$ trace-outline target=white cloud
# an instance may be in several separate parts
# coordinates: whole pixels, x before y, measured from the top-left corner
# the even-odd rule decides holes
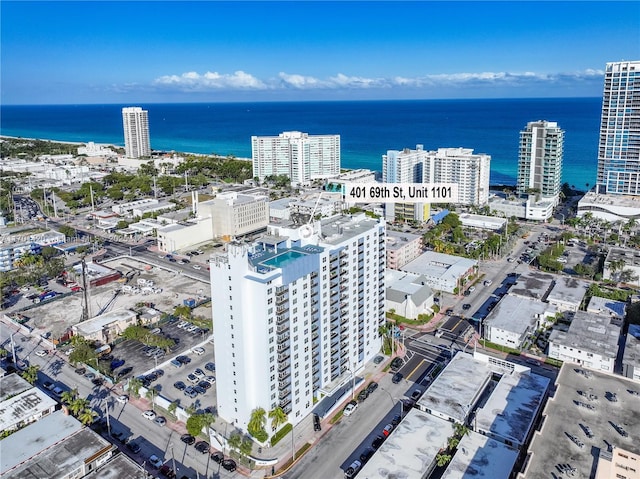
[[[435,74],[413,77],[370,78],[358,76],[349,76],[342,73],[323,79],[301,74],[295,74],[280,72],[276,79],[263,80],[243,71],[237,71],[231,74],[223,74],[216,72],[208,72],[201,74],[192,71],[176,75],[165,75],[154,80],[152,85],[184,91],[245,90],[319,90],[356,89],[421,88],[481,86],[530,86],[600,80],[605,73],[601,70],[588,69],[583,71],[562,73],[510,72],[466,72],[446,74]]]
[[[245,89],[260,90],[268,88],[262,81],[243,71],[237,71],[232,74],[221,74],[217,72],[208,72],[201,74],[192,71],[184,73],[180,75],[167,75],[159,77],[153,81],[153,85],[173,87],[183,90],[193,91],[214,90],[226,90]]]

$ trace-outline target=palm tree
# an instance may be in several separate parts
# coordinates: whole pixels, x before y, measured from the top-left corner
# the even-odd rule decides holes
[[[286,423],[288,418],[287,415],[282,408],[278,406],[271,410],[268,415],[271,422],[271,426],[273,431],[277,430],[280,426]]]
[[[250,419],[248,423],[247,428],[249,432],[253,431],[255,432],[263,430],[266,423],[266,412],[264,408],[259,407],[252,410]]]
[[[235,432],[230,435],[230,436],[228,440],[228,445],[231,449],[238,450],[239,450],[242,444],[243,436],[239,433]]]
[[[252,451],[253,445],[253,441],[248,437],[243,437],[241,441],[241,443],[239,447],[240,453],[245,457],[250,455]]]
[[[97,412],[90,408],[87,408],[83,410],[78,414],[78,420],[84,425],[88,425],[94,422],[95,418],[98,416]]]
[[[24,379],[28,382],[33,385],[36,381],[37,379],[37,375],[39,368],[39,366],[35,365],[31,365],[24,371],[23,371],[21,375],[23,379]]]
[[[146,393],[146,397],[149,401],[150,400],[152,406],[152,410],[156,411],[155,410],[155,400],[156,390],[153,388],[149,388]]]
[[[135,397],[139,397],[139,391],[142,386],[143,385],[141,380],[137,378],[132,378],[131,380],[130,378],[128,385],[128,389],[131,395]]]
[[[175,412],[177,408],[178,405],[178,401],[174,401],[168,406],[167,410],[171,415],[175,416]]]
[[[90,409],[90,403],[88,399],[84,398],[77,398],[72,401],[69,405],[69,409],[71,413],[77,416],[81,414],[85,409]]]
[[[61,395],[61,402],[65,404],[70,404],[74,401],[78,394],[78,390],[75,388],[69,391],[64,391]]]

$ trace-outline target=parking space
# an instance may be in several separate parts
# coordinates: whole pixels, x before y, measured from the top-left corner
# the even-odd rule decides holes
[[[154,355],[150,347],[146,346],[138,341],[130,340],[123,341],[114,345],[111,353],[115,359],[125,360],[124,364],[116,370],[116,374],[121,374],[120,378],[138,376],[143,374],[150,370],[158,368],[167,369],[169,361],[180,354],[186,354],[209,337],[210,333],[202,331],[188,331],[176,326],[181,322],[177,319],[158,323],[157,327],[162,331],[156,333],[176,341],[176,345],[171,351]],[[122,375],[125,370],[126,374]]]

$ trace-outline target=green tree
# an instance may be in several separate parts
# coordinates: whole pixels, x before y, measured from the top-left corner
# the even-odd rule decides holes
[[[136,397],[140,397],[139,396],[140,389],[143,385],[141,380],[137,378],[131,378],[129,381],[128,386],[128,390],[132,396]]]
[[[243,437],[239,448],[239,452],[244,456],[247,457],[251,454],[253,447],[253,441],[248,437]]]
[[[175,412],[178,406],[178,401],[173,401],[168,407],[167,409],[169,413],[170,414],[174,416],[175,416]]]
[[[275,432],[279,427],[287,422],[287,415],[281,407],[277,406],[269,412],[268,416],[271,421],[271,427]]]
[[[228,440],[228,445],[231,449],[235,450],[239,450],[242,444],[243,438],[243,437],[240,433],[236,432],[235,432],[230,435],[230,436]]]
[[[250,419],[247,425],[247,429],[251,435],[255,436],[254,432],[263,431],[266,423],[266,417],[267,415],[265,409],[260,407],[252,409]]]
[[[85,408],[87,409],[84,409],[79,413],[77,417],[80,422],[85,426],[93,423],[95,419],[98,415],[94,410],[90,408]]]
[[[65,235],[65,237],[69,238],[73,238],[76,236],[77,232],[73,227],[65,225],[63,225],[58,228],[59,232]]]
[[[77,416],[86,409],[90,409],[90,403],[88,399],[84,398],[77,398],[69,403],[69,409],[71,413]]]
[[[68,391],[64,391],[61,395],[61,402],[68,405],[72,403],[76,398],[78,395],[78,391],[75,387],[74,389]]]
[[[36,381],[38,376],[39,366],[35,365],[30,365],[23,371],[21,375],[23,379],[24,379],[28,382],[33,385]]]
[[[179,305],[175,307],[174,311],[174,315],[186,320],[186,319],[190,319],[192,314],[192,311],[190,307],[185,305]]]
[[[146,393],[145,397],[151,402],[152,410],[156,411],[155,410],[155,402],[156,390],[153,388],[149,388]]]
[[[445,466],[451,461],[452,457],[451,455],[442,453],[440,453],[436,456],[437,466],[439,467],[443,467]]]

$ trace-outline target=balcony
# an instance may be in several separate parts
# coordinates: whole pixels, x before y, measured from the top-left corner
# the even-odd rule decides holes
[[[282,344],[278,344],[277,349],[278,353],[281,353],[289,349],[290,348],[290,344],[287,340],[287,342]]]
[[[279,373],[284,373],[288,372],[288,370],[291,364],[291,362],[290,360],[286,360],[278,363],[278,369]]]
[[[283,400],[289,396],[290,396],[291,392],[291,389],[289,388],[279,392],[279,396],[278,394],[280,400]]]
[[[285,324],[277,326],[276,330],[278,334],[281,334],[288,331],[290,328],[288,324]]]
[[[290,353],[291,352],[287,351],[278,354],[278,362],[279,364],[282,363],[290,358]]]
[[[286,306],[276,307],[276,313],[280,315],[286,312],[289,308]]]
[[[285,412],[287,412],[287,409],[286,409],[291,403],[291,396],[288,396],[288,397],[282,400],[280,400],[279,405],[281,408],[285,409]],[[289,406],[288,411],[291,412],[291,408]]]

